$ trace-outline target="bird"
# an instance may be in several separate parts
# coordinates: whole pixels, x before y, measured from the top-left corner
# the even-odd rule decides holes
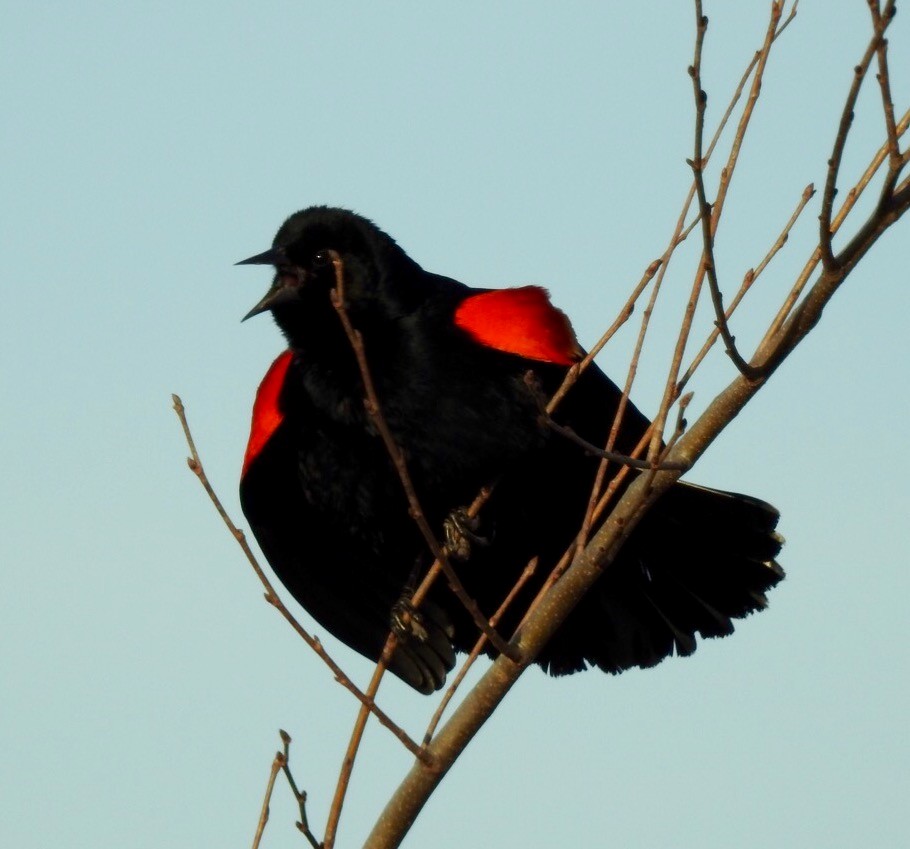
[[[463,586],[487,618],[494,613],[534,557],[539,566],[496,627],[510,635],[555,564],[578,537],[600,459],[548,426],[541,416],[541,397],[551,396],[584,353],[567,318],[542,287],[477,288],[423,269],[394,239],[365,217],[346,209],[316,205],[292,214],[279,228],[270,248],[237,264],[273,266],[272,285],[244,319],[269,311],[287,344],[258,386],[240,481],[240,504],[259,546],[279,580],[318,624],[364,657],[378,660],[400,607],[433,559],[413,518],[398,473],[366,404],[363,374],[333,301],[337,260],[343,273],[345,311],[359,335],[385,423],[405,461],[425,519],[440,538],[454,527],[465,547],[451,557]],[[777,532],[778,510],[758,498],[677,481],[648,511],[616,556],[534,660],[555,677],[594,667],[613,674],[635,667],[648,668],[670,655],[689,656],[702,639],[732,634],[734,621],[767,606],[767,592],[785,576],[776,559],[783,541]],[[417,691],[428,695],[442,687],[460,652],[470,651],[480,634],[476,622],[442,579],[416,612],[415,627],[402,630],[388,669]],[[582,372],[552,417],[591,445],[605,445],[623,393],[594,362]],[[651,422],[629,402],[614,444],[615,451],[629,455]],[[473,524],[456,521],[484,486],[492,492]]]

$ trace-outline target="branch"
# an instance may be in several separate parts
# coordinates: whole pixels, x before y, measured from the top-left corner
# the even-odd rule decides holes
[[[289,748],[292,738],[283,730],[278,730],[283,744],[283,760],[282,769],[298,805],[300,819],[296,824],[297,828],[306,838],[313,849],[322,849],[322,846],[310,829],[306,809],[307,795],[305,791],[300,791],[291,772],[289,762]]]
[[[277,752],[274,757],[271,768],[266,790],[261,809],[261,811],[252,845],[252,849],[258,849],[270,812],[270,802],[276,778],[279,771],[285,764],[285,760],[284,756],[281,752]]]
[[[631,315],[634,309],[634,304],[641,292],[660,269],[657,288],[676,249],[686,238],[699,221],[698,215],[694,220],[684,227],[685,218],[695,193],[694,181],[686,198],[674,233],[664,254],[650,264],[614,323],[602,336],[584,359],[569,371],[563,384],[550,402],[548,412],[552,412],[578,377],[590,364],[619,328]],[[744,71],[720,121],[704,156],[704,162],[708,162],[744,90],[745,85],[762,56],[762,51],[758,50],[754,55]],[[796,15],[799,0],[795,1],[787,18],[773,33],[772,43],[786,30]]]
[[[209,482],[198,454],[187,420],[184,406],[178,395],[172,394],[173,405],[182,427],[191,455],[187,460],[190,470],[196,475],[231,534],[238,543],[265,590],[265,600],[276,608],[304,641],[332,671],[336,680],[352,693],[366,708],[375,715],[382,725],[389,729],[416,758],[421,759],[427,758],[426,752],[417,744],[366,695],[357,687],[325,650],[319,639],[312,636],[304,629],[283,603],[249,547],[245,535],[231,520]]]
[[[366,706],[362,705],[355,722],[343,762],[329,814],[325,834],[324,849],[332,849],[336,838],[340,816],[356,757],[370,712]],[[390,632],[366,691],[367,697],[373,699],[376,694],[389,662],[397,646],[397,636]],[[436,559],[409,601],[414,610],[420,607],[441,571],[441,563]],[[482,489],[468,509],[468,517],[475,518],[492,493],[492,487]]]
[[[434,770],[415,764],[387,805],[365,844],[366,849],[378,849],[398,845],[431,793],[457,757],[516,682],[522,670],[500,658],[494,662],[475,687],[465,698],[428,747],[436,760]],[[524,655],[532,661],[585,593],[610,565],[622,544],[656,499],[678,480],[679,472],[658,471],[649,483],[644,475],[632,482],[609,517],[599,529],[583,552],[561,578],[558,588],[547,595],[526,622],[517,639]],[[668,462],[695,463],[717,436],[764,384],[750,382],[739,375],[709,406],[668,455]],[[821,295],[813,309],[821,310],[831,295]],[[790,345],[790,351],[800,340],[795,338]]]
[[[453,592],[471,615],[479,629],[502,655],[518,658],[513,647],[508,646],[484,616],[466,590],[450,564],[445,550],[439,543],[428,524],[409,474],[404,456],[394,439],[383,414],[371,375],[361,334],[352,325],[345,306],[343,263],[339,255],[332,251],[336,285],[332,293],[332,301],[350,343],[358,365],[365,392],[365,406],[380,435],[399,478],[409,504],[409,510],[434,558],[434,562],[411,601],[411,605],[416,609],[426,596],[440,571],[444,573]],[[362,708],[357,717],[342,764],[326,826],[324,848],[330,849],[334,846],[340,817],[353,769],[368,717],[368,712]],[[366,697],[372,699],[376,694],[387,667],[397,647],[398,638],[390,631],[366,692]],[[469,516],[476,513],[489,497],[489,493],[482,490],[468,512]]]
[[[547,415],[542,414],[540,418],[547,427],[583,448],[588,454],[638,470],[659,470],[684,472],[688,470],[687,465],[676,463],[653,463],[612,451],[601,449],[581,437],[572,428],[560,425]]]
[[[708,278],[710,292],[715,313],[715,326],[724,341],[726,352],[738,370],[749,380],[756,381],[764,377],[764,371],[749,364],[738,351],[734,337],[729,329],[716,271],[716,263],[713,248],[713,236],[711,232],[711,207],[706,198],[703,176],[703,166],[700,156],[701,141],[700,137],[696,143],[696,160],[688,160],[694,172],[702,223],[704,251],[703,266]],[[696,97],[699,104],[699,111],[703,111],[704,103],[697,93]],[[696,88],[699,82],[696,78]]]
[[[788,240],[790,231],[815,193],[814,185],[810,183],[804,190],[797,206],[775,242],[761,261],[756,267],[747,271],[740,287],[724,314],[725,318],[729,319],[741,302],[748,291],[774,257],[784,246]],[[697,369],[720,335],[720,330],[716,325],[709,335],[707,340],[677,384],[676,393],[680,394]]]
[[[695,54],[693,64],[689,69],[693,84],[696,108],[694,158],[689,163],[693,171],[702,224],[703,250],[702,266],[707,276],[716,318],[716,326],[725,343],[727,353],[741,374],[754,381],[764,377],[762,369],[754,367],[745,360],[736,348],[735,339],[729,329],[717,276],[714,252],[714,236],[721,213],[724,197],[737,161],[741,144],[759,94],[764,70],[782,11],[782,3],[774,3],[764,46],[760,51],[750,99],[741,119],[728,164],[722,173],[722,184],[714,210],[707,200],[704,182],[704,161],[702,155],[704,120],[707,96],[701,86],[701,56],[708,20],[703,14],[701,0],[695,0],[697,24]]]
[[[665,258],[660,258],[653,261],[647,268],[641,278],[614,321],[597,342],[581,361],[570,368],[562,384],[547,404],[546,410],[549,414],[553,412],[579,377],[620,328],[633,314],[636,301],[648,284],[654,277],[658,270],[664,263]]]
[[[860,63],[855,66],[853,80],[842,113],[831,156],[829,160],[826,180],[822,198],[820,218],[819,245],[821,260],[825,270],[831,272],[837,271],[838,265],[833,252],[831,218],[834,198],[837,192],[836,183],[844,150],[854,116],[855,104],[872,59],[876,54],[883,39],[884,26],[880,32],[876,32],[869,44]],[[890,22],[890,17],[885,25]]]
[[[760,355],[764,353],[771,341],[778,333],[798,300],[811,276],[821,259],[821,248],[816,247],[798,277],[759,345],[758,350]],[[888,155],[889,142],[882,144],[857,182],[848,192],[842,205],[831,224],[831,233],[835,236]],[[910,109],[908,109],[897,124],[898,137],[902,136],[910,126]]]
[[[487,641],[486,635],[481,634],[433,715],[424,736],[424,746],[428,745],[445,710],[467,673],[482,651]],[[496,625],[507,611],[516,597],[527,582],[535,573],[539,558],[534,557],[525,568],[503,602],[491,618],[491,624]]]
[[[899,145],[890,85],[890,78],[887,59],[887,42],[885,38],[885,31],[893,19],[896,9],[894,0],[887,2],[884,10],[880,12],[878,0],[868,0],[877,40],[876,53],[879,70],[877,77],[880,86],[887,136],[890,165],[889,171],[896,174],[902,166],[902,156]],[[893,190],[893,183],[891,187],[886,186],[886,190]]]
[[[353,349],[364,385],[366,409],[377,428],[400,479],[408,501],[410,514],[420,530],[429,549],[440,565],[454,593],[471,615],[479,629],[483,632],[498,651],[517,663],[520,657],[490,625],[476,603],[469,595],[449,562],[447,553],[437,540],[425,517],[408,470],[406,461],[389,428],[381,409],[367,360],[362,335],[353,326],[348,315],[344,299],[344,280],[342,260],[337,253],[332,252],[337,286],[332,293],[332,301]]]
[[[546,594],[514,638],[528,661],[533,660],[592,584],[608,569],[621,545],[648,510],[651,504],[676,482],[679,472],[656,470],[631,482],[612,512],[559,581],[558,587]],[[387,805],[365,845],[369,849],[398,846],[433,789],[519,677],[523,670],[499,657],[427,747],[436,758],[434,771],[415,764]],[[770,375],[818,322],[824,309],[843,281],[878,238],[910,208],[910,179],[905,179],[860,229],[838,258],[836,265],[826,265],[815,284],[775,338],[772,353],[763,365]],[[694,424],[667,452],[666,461],[691,465],[764,385],[764,381],[754,382],[739,374],[712,402]],[[657,427],[650,438],[660,440]]]
[[[324,849],[333,849],[341,814],[355,761],[370,712],[362,705],[356,719],[342,763],[327,821],[323,845]],[[374,698],[390,661],[397,647],[397,638],[394,633],[390,633],[374,670],[366,691],[367,697]],[[439,574],[437,570],[434,576]]]

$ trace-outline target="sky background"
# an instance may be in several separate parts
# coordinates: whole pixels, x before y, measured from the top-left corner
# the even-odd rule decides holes
[[[589,346],[607,326],[648,263],[664,250],[690,180],[692,11],[689,2],[447,3],[39,3],[1,3],[0,65],[3,309],[0,313],[2,404],[0,569],[0,845],[11,847],[243,847],[252,839],[279,727],[293,735],[291,761],[320,834],[357,704],[266,603],[254,576],[188,468],[169,393],[181,393],[210,478],[238,522],[237,482],[255,386],[283,344],[268,317],[238,323],[268,286],[268,271],[231,265],[266,248],[283,217],[314,202],[348,206],[374,219],[426,267],[479,286],[545,283]],[[804,847],[898,846],[906,837],[910,649],[906,638],[910,457],[906,448],[910,222],[904,220],[874,250],[832,302],[819,327],[689,474],[691,480],[756,494],[780,507],[787,580],[772,593],[770,609],[690,657],[612,678],[593,672],[557,681],[531,669],[442,784],[404,844],[410,846]],[[717,262],[728,293],[765,254],[809,181],[821,185],[843,99],[870,30],[865,2],[806,2],[774,53],[719,236]],[[704,74],[712,126],[764,31],[768,2],[710,3]],[[339,846],[359,846],[411,760],[395,739],[371,723],[342,820]],[[755,343],[814,244],[817,200],[732,324],[744,348]],[[696,258],[693,244],[672,267],[634,394],[641,407],[654,412]],[[884,132],[872,79],[845,159],[844,174],[858,176]],[[435,703],[388,679],[379,694],[384,708],[418,737]],[[893,88],[899,110],[910,101],[910,17],[898,15],[892,32]],[[278,784],[264,847],[301,847],[290,792]],[[694,381],[693,415],[734,375],[719,351]],[[618,379],[624,375],[637,318],[600,359]],[[346,671],[365,684],[372,667],[317,629]],[[711,319],[702,309],[694,339],[703,339]]]

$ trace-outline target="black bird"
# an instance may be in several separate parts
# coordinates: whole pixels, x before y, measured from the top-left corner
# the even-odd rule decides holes
[[[497,483],[483,512],[468,556],[456,568],[469,593],[488,616],[496,610],[532,556],[540,557],[538,570],[499,627],[508,636],[553,565],[578,533],[598,461],[539,420],[539,396],[525,378],[531,369],[544,396],[553,393],[581,352],[568,320],[540,287],[482,290],[424,270],[387,235],[365,218],[343,209],[314,207],[293,214],[279,229],[270,250],[242,262],[276,267],[271,289],[248,315],[271,311],[289,346],[275,361],[258,390],[240,487],[242,508],[267,559],[286,588],[322,626],[367,658],[377,659],[389,631],[393,608],[408,590],[416,568],[426,569],[431,561],[385,447],[365,409],[361,373],[329,294],[335,285],[333,251],[343,262],[347,312],[362,337],[384,417],[403,452],[426,516],[440,536],[449,517],[471,502],[482,486]],[[612,673],[655,664],[668,655],[693,653],[697,638],[731,634],[733,621],[766,606],[765,592],[784,577],[774,559],[781,547],[775,508],[751,497],[678,482],[661,498],[628,539],[617,559],[558,630],[536,662],[555,676],[595,666]],[[390,667],[396,675],[424,694],[441,687],[458,651],[469,651],[478,637],[477,627],[442,579],[419,612],[423,633],[402,640]],[[565,398],[555,417],[594,445],[604,445],[622,393],[592,364]],[[650,422],[630,404],[614,448],[629,454]]]

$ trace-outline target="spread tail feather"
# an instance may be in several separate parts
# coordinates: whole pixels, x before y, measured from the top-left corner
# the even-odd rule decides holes
[[[765,594],[785,576],[775,559],[784,540],[775,530],[779,515],[773,506],[752,497],[681,483],[662,496],[628,539],[616,560],[568,618],[538,660],[553,675],[572,673],[592,664],[613,674],[634,666],[651,667],[670,654],[686,656],[696,649],[696,634],[704,638],[727,636],[734,631],[733,621],[767,606]]]

